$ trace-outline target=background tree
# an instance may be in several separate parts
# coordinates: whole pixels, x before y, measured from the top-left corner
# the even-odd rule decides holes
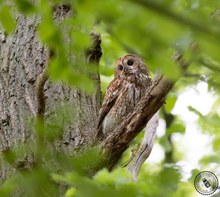
[[[132,0],[128,1],[123,0],[119,1],[112,0],[104,1],[71,1],[67,4],[63,1],[52,1],[46,0],[34,1],[22,0],[10,1],[2,0],[0,8],[0,19],[2,26],[0,34],[0,119],[1,169],[0,174],[3,184],[0,188],[0,196],[6,196],[10,194],[20,196],[97,196],[101,195],[140,196],[160,196],[165,193],[169,196],[188,196],[194,194],[193,179],[198,171],[208,168],[218,173],[216,167],[219,163],[219,108],[219,90],[218,77],[220,69],[219,64],[219,39],[220,35],[219,22],[219,2],[215,0],[211,1],[208,6],[203,0],[157,1]],[[106,164],[97,165],[99,152],[95,149],[84,148],[93,142],[96,131],[97,116],[100,106],[100,82],[99,78],[101,74],[103,93],[113,74],[113,64],[116,59],[128,52],[137,53],[147,60],[150,69],[153,73],[158,70],[162,73],[171,81],[175,81],[180,78],[166,100],[166,104],[161,114],[166,123],[166,133],[157,141],[167,153],[165,159],[155,165],[146,164],[140,175],[140,182],[133,183],[125,169],[118,167],[111,173],[102,170],[91,179],[87,177],[97,171]],[[172,110],[180,94],[185,88],[196,84],[201,81],[207,84],[210,92],[214,92],[216,100],[208,114],[204,115],[192,106],[188,108],[199,116],[198,123],[203,131],[212,138],[213,155],[204,155],[200,162],[200,168],[192,170],[191,174],[184,182],[182,170],[178,162],[184,158],[184,148],[180,154],[171,137],[178,132],[184,135],[185,126],[180,118],[173,115]],[[191,64],[182,78],[182,71],[171,58],[175,50],[181,51],[186,61]],[[93,33],[91,38],[92,30],[101,34],[103,54],[98,71],[97,64],[101,55],[100,46],[101,41],[98,35]],[[196,55],[189,50],[192,42],[197,43],[198,49]],[[37,85],[42,76],[42,72],[50,78]],[[124,153],[122,160],[127,160],[130,150]],[[45,110],[40,96],[44,92],[45,102]],[[143,135],[141,132],[135,139],[134,143],[140,140]]]

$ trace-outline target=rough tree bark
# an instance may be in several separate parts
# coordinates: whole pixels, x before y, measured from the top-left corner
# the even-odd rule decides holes
[[[15,32],[9,36],[4,35],[3,29],[1,30],[0,51],[0,151],[3,153],[16,146],[29,140],[36,141],[30,126],[34,124],[34,119],[37,114],[37,97],[35,89],[37,77],[43,72],[48,56],[48,50],[39,42],[36,29],[40,21],[40,17],[25,17],[22,15],[16,14],[17,28]],[[60,83],[55,84],[50,82],[50,80],[46,81],[44,86],[45,102],[45,120],[53,113],[57,105],[68,104],[73,107],[77,105],[77,109],[74,113],[75,119],[70,122],[65,129],[62,138],[58,144],[58,148],[63,151],[73,151],[90,142],[95,136],[98,113],[100,106],[100,79],[98,73],[94,73],[92,77],[97,86],[96,91],[91,96]],[[94,40],[94,45],[92,49],[87,52],[87,57],[89,61],[98,62],[101,55],[100,40]],[[55,11],[54,18],[57,22],[72,14],[69,6],[59,6]],[[3,180],[13,171],[2,159],[0,165],[0,179]],[[31,163],[32,158],[27,155],[24,159]]]

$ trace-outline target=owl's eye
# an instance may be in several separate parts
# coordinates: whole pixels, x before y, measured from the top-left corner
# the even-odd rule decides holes
[[[123,67],[124,66],[120,65],[118,66],[119,70],[123,70]]]
[[[128,60],[127,63],[127,65],[132,66],[134,62],[132,61],[134,60]]]

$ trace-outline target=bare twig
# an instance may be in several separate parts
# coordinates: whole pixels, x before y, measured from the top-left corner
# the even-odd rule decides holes
[[[39,117],[42,121],[44,120],[45,106],[45,101],[44,90],[44,86],[46,82],[48,79],[48,70],[47,65],[46,65],[44,69],[41,74],[37,77],[35,89],[37,98],[37,111],[36,114],[38,119]],[[54,51],[51,49],[49,49],[49,56],[47,62],[48,65],[48,63],[54,55]]]
[[[44,119],[45,108],[45,104],[44,87],[45,83],[48,79],[47,68],[45,68],[42,73],[38,76],[36,83],[35,92],[36,90],[37,100],[37,117],[43,119]]]

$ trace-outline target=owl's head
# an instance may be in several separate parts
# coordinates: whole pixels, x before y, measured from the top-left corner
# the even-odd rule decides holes
[[[145,64],[141,58],[137,56],[132,54],[128,54],[118,59],[115,64],[115,71],[114,75],[118,77],[125,77],[134,74],[142,73],[147,75],[148,73],[147,68]]]

